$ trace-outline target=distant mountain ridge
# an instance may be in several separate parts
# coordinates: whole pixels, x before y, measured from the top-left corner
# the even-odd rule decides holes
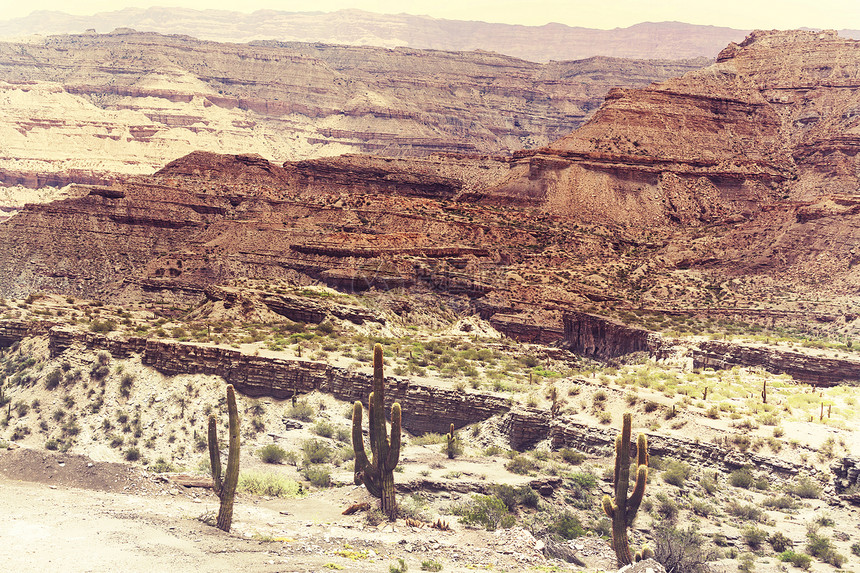
[[[130,8],[87,16],[78,16],[55,11],[39,11],[22,18],[0,21],[0,38],[18,38],[35,34],[43,35],[85,32],[88,28],[103,33],[124,27],[167,34],[182,34],[208,40],[243,43],[258,40],[294,41],[462,51],[481,50],[492,51],[536,62],[574,60],[597,56],[640,59],[688,59],[702,57],[712,58],[731,41],[741,42],[749,31],[722,27],[695,25],[678,22],[642,23],[630,27],[605,30],[569,26],[557,23],[534,26],[451,20],[405,14],[378,14],[357,10],[342,10],[330,13],[263,10],[250,13],[216,10],[203,11],[180,8],[151,7],[146,9]]]

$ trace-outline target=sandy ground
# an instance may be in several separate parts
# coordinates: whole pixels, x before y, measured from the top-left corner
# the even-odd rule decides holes
[[[345,487],[318,491],[299,499],[269,499],[239,494],[235,507],[233,531],[224,533],[198,519],[201,515],[217,511],[218,500],[209,490],[175,486],[127,465],[95,462],[85,457],[17,448],[0,454],[0,511],[7,525],[0,530],[0,544],[7,549],[0,554],[0,571],[40,572],[44,571],[93,572],[122,570],[126,572],[187,571],[307,572],[327,570],[386,571],[397,558],[403,558],[411,570],[420,570],[422,562],[431,559],[443,564],[444,571],[469,571],[477,568],[501,571],[518,571],[551,565],[569,570],[569,564],[545,560],[535,548],[534,538],[519,528],[495,532],[471,529],[452,522],[452,532],[406,526],[402,520],[377,526],[366,525],[363,515],[341,516],[345,502],[367,499],[362,488]],[[601,569],[611,564],[611,549],[600,539],[592,538],[579,542]]]

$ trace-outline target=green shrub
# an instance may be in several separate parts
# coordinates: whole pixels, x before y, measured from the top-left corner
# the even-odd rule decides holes
[[[94,319],[89,326],[90,331],[98,333],[107,333],[112,331],[116,329],[116,322],[107,319],[102,321],[103,320]]]
[[[403,558],[397,558],[397,562],[390,564],[389,569],[389,573],[406,573],[408,570],[408,566]]]
[[[655,559],[664,566],[666,570],[676,573],[709,573],[708,562],[717,559],[716,551],[705,540],[694,527],[682,529],[671,526],[660,525],[654,530],[654,547]]]
[[[174,472],[178,469],[171,463],[166,461],[163,457],[159,457],[156,462],[150,465],[147,469],[152,472],[157,473],[161,473]]]
[[[656,509],[657,514],[665,521],[671,523],[676,520],[679,512],[679,508],[676,502],[670,498],[663,492],[658,492],[655,496],[658,502]]]
[[[288,409],[285,414],[287,418],[308,422],[312,421],[315,416],[315,412],[312,406],[303,400],[296,402],[296,404]]]
[[[860,557],[860,542],[856,542],[851,545],[851,552],[856,556]]]
[[[127,461],[136,461],[140,459],[140,450],[136,447],[132,446],[125,450],[124,456]]]
[[[504,502],[509,511],[514,512],[519,505],[533,508],[537,508],[539,504],[539,496],[530,486],[526,485],[515,487],[508,484],[499,484],[491,487],[492,493]]]
[[[688,464],[678,461],[672,460],[668,462],[667,469],[663,472],[662,477],[665,482],[678,487],[683,487],[685,481],[689,476],[691,472],[691,468]]]
[[[746,526],[741,532],[742,537],[749,547],[753,549],[757,549],[767,540],[768,536],[767,532],[754,526]]]
[[[45,448],[48,450],[56,450],[59,448],[59,444],[58,440],[54,439],[48,439],[45,444]]]
[[[571,465],[578,465],[586,459],[586,455],[583,453],[570,448],[562,448],[558,452],[562,460],[567,463]]]
[[[421,566],[421,570],[424,571],[437,572],[441,571],[443,567],[441,563],[433,560],[423,560]]]
[[[748,489],[754,484],[754,477],[751,468],[741,468],[730,473],[729,480],[730,485],[743,488]]]
[[[794,482],[786,487],[786,492],[805,499],[817,499],[821,494],[821,488],[819,484],[807,476],[803,476]]]
[[[274,497],[296,497],[303,493],[303,488],[298,482],[270,472],[258,472],[250,471],[240,473],[238,486],[238,490],[256,495]]]
[[[492,531],[498,528],[511,528],[515,523],[515,517],[509,514],[507,507],[503,501],[495,496],[490,496],[474,494],[470,501],[452,507],[452,513],[460,517],[461,522],[466,524],[482,526],[488,530]]]
[[[764,511],[757,507],[751,504],[745,505],[733,500],[732,499],[725,507],[726,512],[730,515],[745,520],[761,522],[766,520],[766,515]]]
[[[785,550],[779,554],[778,558],[784,562],[788,562],[797,567],[806,570],[810,568],[812,559],[809,555],[802,553],[797,553],[792,550]]]
[[[335,431],[335,429],[331,422],[324,420],[319,420],[315,425],[311,427],[311,431],[315,434],[322,437],[329,438],[333,438]]]
[[[331,472],[327,467],[320,465],[307,465],[302,469],[302,474],[313,486],[321,488],[326,488],[331,486]]]
[[[539,466],[536,462],[526,456],[519,454],[515,454],[505,466],[507,470],[513,473],[524,475],[526,475],[533,471],[537,470]]]
[[[262,461],[269,464],[280,464],[285,458],[287,453],[284,449],[276,444],[268,444],[259,449],[258,453]]]
[[[59,384],[63,377],[63,372],[58,368],[53,370],[47,375],[45,379],[46,389],[51,390],[55,389]]]
[[[302,441],[301,449],[304,455],[305,463],[309,465],[314,464],[328,463],[332,460],[333,450],[329,445],[321,440],[313,439]]]
[[[783,495],[781,496],[772,496],[764,499],[761,503],[764,507],[782,510],[788,510],[798,508],[798,503],[793,498],[787,495]]]
[[[714,506],[701,499],[695,498],[691,500],[691,510],[697,515],[704,517],[708,517],[715,512]]]
[[[710,495],[714,495],[718,491],[719,487],[714,476],[703,475],[700,480],[700,484],[706,493]]]
[[[781,532],[775,532],[769,536],[767,540],[775,552],[782,553],[793,546],[793,542]]]
[[[806,549],[809,554],[837,568],[841,568],[845,561],[845,557],[837,552],[833,546],[829,538],[819,534],[815,529],[810,529],[807,533],[807,544]]]
[[[556,534],[564,539],[568,540],[585,535],[586,532],[579,518],[569,510],[565,510],[559,514],[552,516],[548,524],[548,528],[549,532]]]

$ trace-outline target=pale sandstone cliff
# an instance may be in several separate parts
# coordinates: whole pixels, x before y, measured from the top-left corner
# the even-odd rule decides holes
[[[448,52],[271,42],[248,45],[205,42],[186,37],[120,31],[104,35],[55,36],[36,43],[0,43],[0,102],[5,112],[0,118],[0,184],[32,186],[109,182],[118,174],[151,173],[169,161],[198,149],[224,153],[256,153],[278,161],[337,155],[349,152],[419,156],[439,151],[500,154],[547,144],[583,123],[611,87],[643,85],[705,65],[707,61],[637,62],[607,58],[539,64],[487,52]]]

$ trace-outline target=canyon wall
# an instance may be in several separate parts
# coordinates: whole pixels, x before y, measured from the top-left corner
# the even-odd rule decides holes
[[[644,85],[706,65],[707,61],[635,62],[605,58],[584,61],[538,64],[491,52],[453,52],[278,42],[225,44],[123,29],[113,33],[55,36],[27,43],[0,43],[0,103],[5,111],[0,121],[0,184],[24,186],[107,183],[121,174],[151,173],[168,162],[196,150],[258,154],[279,161],[338,155],[349,152],[418,156],[439,152],[507,154],[517,149],[544,145],[578,127],[599,104],[610,87]]]

